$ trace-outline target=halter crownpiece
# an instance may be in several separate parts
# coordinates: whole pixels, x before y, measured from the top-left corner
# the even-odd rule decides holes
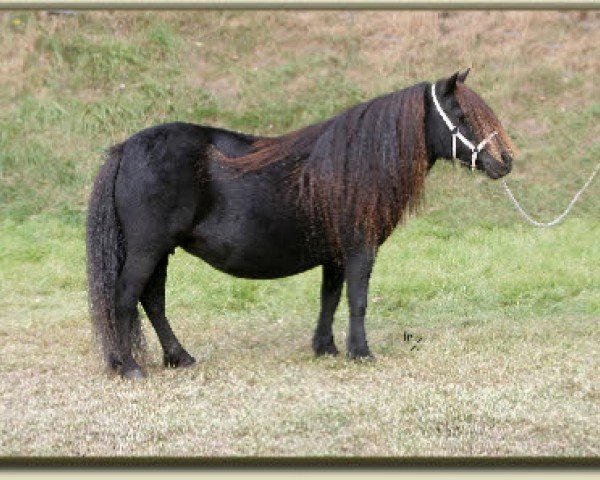
[[[455,160],[457,160],[456,151],[456,138],[460,139],[465,146],[471,150],[471,170],[476,169],[476,162],[479,152],[497,135],[497,131],[494,131],[476,146],[464,136],[448,117],[442,108],[437,98],[435,90],[435,83],[433,83],[431,90],[432,98],[436,109],[452,134],[452,155]]]

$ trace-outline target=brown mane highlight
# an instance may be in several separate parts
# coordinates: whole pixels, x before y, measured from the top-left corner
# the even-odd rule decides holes
[[[278,137],[263,137],[256,140],[252,143],[251,152],[243,156],[231,158],[227,157],[222,158],[222,161],[236,170],[244,173],[258,170],[269,165],[274,164],[286,159],[288,156],[299,157],[309,155],[317,139],[321,134],[331,120],[305,127]]]

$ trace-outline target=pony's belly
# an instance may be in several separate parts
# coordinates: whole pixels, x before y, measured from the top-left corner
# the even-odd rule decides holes
[[[219,233],[210,229],[196,228],[192,237],[181,245],[188,252],[202,259],[218,270],[237,277],[252,279],[271,279],[284,277],[300,273],[316,266],[321,262],[316,258],[305,251],[291,239],[288,245],[276,244],[270,239],[260,235],[236,235],[222,225]]]

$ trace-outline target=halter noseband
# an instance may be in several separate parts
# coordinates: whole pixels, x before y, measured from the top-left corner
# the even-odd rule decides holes
[[[476,169],[476,161],[479,153],[497,134],[496,130],[493,132],[477,145],[476,146],[470,141],[459,131],[458,126],[454,125],[443,110],[436,96],[435,89],[435,83],[432,85],[431,92],[434,104],[438,112],[451,132],[452,134],[452,155],[455,160],[458,159],[456,155],[456,138],[460,139],[465,146],[471,150],[471,170]]]

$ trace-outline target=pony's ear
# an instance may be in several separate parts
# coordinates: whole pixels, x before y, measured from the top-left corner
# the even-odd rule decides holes
[[[441,84],[441,93],[444,95],[449,95],[453,93],[455,91],[456,87],[457,80],[459,76],[459,72],[457,70],[457,72],[447,79],[443,80]]]
[[[461,83],[464,83],[470,71],[470,67],[463,71],[465,72],[459,74],[457,78],[457,81]]]

